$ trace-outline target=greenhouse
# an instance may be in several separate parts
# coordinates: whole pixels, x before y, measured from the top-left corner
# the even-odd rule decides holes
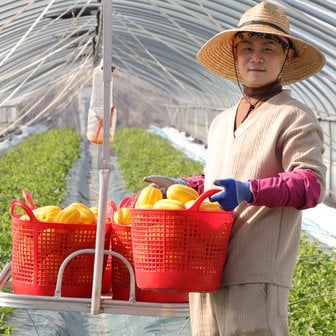
[[[148,155],[146,168],[161,170],[166,174],[174,174],[164,160],[175,161],[167,155],[152,157],[146,147],[150,142],[154,151],[157,139],[148,138],[148,134],[160,134],[171,131],[175,132],[169,142],[181,148],[190,141],[206,152],[209,126],[217,115],[238,102],[243,94],[238,83],[218,76],[198,63],[196,55],[205,42],[219,32],[236,27],[242,14],[261,1],[251,0],[1,0],[0,5],[0,161],[0,191],[1,221],[6,223],[1,230],[0,257],[0,333],[6,335],[24,335],[23,330],[29,335],[31,326],[22,324],[22,331],[14,329],[23,310],[32,319],[34,311],[43,311],[64,327],[64,331],[49,329],[51,333],[66,335],[67,323],[77,324],[52,313],[65,311],[78,317],[78,325],[87,323],[87,329],[74,326],[73,333],[88,335],[109,334],[104,328],[108,326],[114,330],[113,335],[160,335],[164,336],[191,335],[187,297],[178,296],[177,302],[135,301],[133,296],[135,290],[131,284],[129,301],[114,300],[100,295],[107,255],[110,259],[120,258],[112,253],[106,255],[106,228],[103,223],[109,210],[107,201],[114,197],[116,203],[145,186],[141,178],[155,171],[143,172],[140,167],[142,157]],[[92,292],[84,298],[62,297],[57,283],[55,295],[14,295],[11,282],[13,236],[9,210],[12,199],[30,199],[30,195],[21,191],[28,188],[35,202],[41,205],[85,202],[92,207],[96,204],[102,211],[98,216],[95,243],[91,246],[78,245],[80,249],[88,249],[94,261]],[[325,55],[325,65],[316,74],[299,82],[287,85],[293,97],[307,105],[313,112],[323,132],[324,149],[323,160],[326,167],[326,196],[322,206],[327,206],[332,217],[336,206],[336,51],[335,47],[336,25],[336,2],[332,0],[268,0],[287,12],[292,34],[318,48]],[[306,276],[304,269],[316,271],[317,277],[309,284],[311,291],[293,292],[290,300],[294,319],[290,327],[293,335],[332,335],[336,333],[336,321],[332,310],[336,308],[335,247],[317,239],[317,245],[309,246],[300,256],[309,260],[309,264],[297,269],[295,286],[300,287]],[[91,104],[100,105],[104,122],[107,117],[111,127],[100,125],[102,140],[93,142],[89,135]],[[180,166],[173,177],[200,173],[204,163],[196,162],[188,157],[189,167]],[[149,165],[160,159],[165,168]],[[138,158],[137,163],[123,162],[128,157]],[[40,334],[35,325],[36,335],[47,334],[40,323]],[[27,158],[42,162],[35,167]],[[107,316],[103,323],[95,321],[102,315]],[[110,322],[114,316],[126,317],[115,322]],[[331,264],[315,264],[315,260],[324,260]],[[31,148],[19,149],[31,140]],[[336,232],[326,234],[336,241]],[[302,244],[310,244],[312,239],[310,235]],[[301,300],[313,306],[300,307]],[[50,156],[42,163],[44,151]],[[34,315],[42,323],[44,315]],[[100,325],[102,329],[93,329],[95,323]],[[325,221],[334,222],[336,218],[330,217]],[[142,330],[135,328],[136,324],[144,326]],[[161,141],[157,148],[165,148]],[[27,166],[18,170],[27,160]],[[28,181],[30,174],[35,183]],[[166,324],[166,320],[173,321],[172,325]],[[126,168],[133,167],[129,175]],[[107,139],[112,140],[112,150]],[[143,150],[143,156],[136,157]],[[125,331],[129,326],[133,331]]]

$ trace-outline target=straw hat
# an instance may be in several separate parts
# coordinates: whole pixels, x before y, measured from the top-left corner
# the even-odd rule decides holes
[[[272,34],[288,38],[292,42],[295,52],[295,56],[291,63],[285,64],[281,74],[281,81],[284,86],[307,78],[316,73],[322,68],[325,63],[325,57],[318,49],[306,42],[291,35],[288,19],[286,14],[283,10],[268,2],[261,2],[244,13],[241,18],[237,28],[223,31],[217,34],[204,44],[197,54],[197,59],[199,63],[216,74],[231,80],[237,80],[234,67],[233,50],[233,39],[237,32],[256,32]],[[241,82],[241,79],[238,72],[238,78]]]

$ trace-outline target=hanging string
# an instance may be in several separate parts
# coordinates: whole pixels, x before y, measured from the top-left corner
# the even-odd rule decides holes
[[[249,115],[257,106],[260,102],[264,102],[272,97],[282,91],[282,86],[280,80],[283,69],[285,65],[289,49],[286,50],[285,58],[276,81],[259,88],[250,88],[245,86],[243,91],[242,86],[239,80],[237,67],[235,61],[233,61],[235,74],[237,81],[238,86],[241,93],[245,100],[249,105],[248,111],[244,117],[241,122],[245,121]],[[257,100],[253,105],[250,98],[256,98]],[[234,46],[232,46],[232,53],[234,58]]]

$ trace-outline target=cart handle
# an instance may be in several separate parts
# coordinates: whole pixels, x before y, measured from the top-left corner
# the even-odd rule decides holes
[[[95,254],[95,249],[82,249],[73,252],[66,257],[63,261],[60,267],[58,272],[56,285],[55,292],[55,297],[61,297],[61,288],[63,275],[65,268],[70,261],[77,256],[83,254]],[[121,260],[125,264],[128,269],[130,276],[130,291],[129,302],[134,303],[135,301],[135,276],[133,268],[129,261],[125,257],[118,253],[113,251],[108,250],[104,250],[104,254],[110,255],[115,257]]]

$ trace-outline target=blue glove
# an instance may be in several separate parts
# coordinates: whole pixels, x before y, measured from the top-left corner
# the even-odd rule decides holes
[[[220,186],[224,187],[224,190],[208,198],[212,202],[218,202],[220,206],[223,210],[230,211],[237,207],[241,202],[246,201],[250,203],[253,201],[253,195],[250,189],[250,182],[243,182],[231,178],[227,179],[223,179],[215,180],[214,185]]]

